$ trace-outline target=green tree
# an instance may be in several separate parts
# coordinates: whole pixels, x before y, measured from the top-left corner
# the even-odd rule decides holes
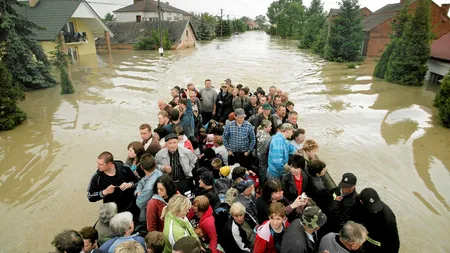
[[[301,32],[304,16],[304,11],[305,9],[303,5],[301,0],[290,0],[284,2],[282,6],[282,10],[278,18],[277,27],[278,33],[282,38],[299,39],[301,36]]]
[[[42,30],[45,29],[28,20],[23,15],[19,15],[13,6],[20,7],[25,5],[15,0],[3,0],[0,6],[0,44],[5,43],[5,51],[6,55],[3,58],[3,62],[12,76],[12,81],[13,85],[18,85],[24,89],[40,89],[55,86],[56,82],[51,72],[51,65],[47,58],[43,49],[39,42],[34,39],[36,36],[33,31],[36,30]]]
[[[435,98],[435,104],[434,104],[439,110],[439,114],[441,119],[442,125],[448,128],[450,128],[450,71],[444,78],[441,84],[440,90],[439,91]]]
[[[324,57],[325,50],[326,44],[326,40],[328,32],[328,23],[324,23],[322,27],[321,27],[315,40],[312,44],[311,46],[311,50],[316,54],[317,54],[322,57]]]
[[[107,12],[109,13],[106,13],[103,19],[104,22],[113,21],[117,20],[116,19],[115,15],[113,13]]]
[[[62,41],[58,38],[56,42],[55,50],[51,52],[50,53],[52,57],[52,64],[59,69],[60,72],[61,94],[70,94],[74,93],[74,89],[68,74],[67,72],[68,60],[68,56],[62,49]]]
[[[325,54],[328,60],[341,62],[342,61],[346,62],[351,61],[358,61],[362,59],[361,51],[363,40],[363,31],[362,20],[359,11],[360,8],[358,0],[343,0],[339,3],[341,11],[340,15],[333,20]]]
[[[388,63],[392,53],[398,45],[398,41],[402,36],[406,25],[410,18],[410,16],[408,13],[408,6],[405,6],[402,11],[397,14],[395,18],[395,22],[391,22],[391,26],[393,30],[393,34],[391,36],[391,42],[381,56],[379,61],[378,61],[374,71],[373,75],[379,78],[384,78]]]
[[[259,16],[256,16],[255,21],[258,25],[260,30],[261,29],[265,29],[267,25],[266,24],[267,20],[266,16],[262,15],[257,15]]]
[[[232,30],[233,34],[235,32],[242,33],[248,30],[248,26],[247,25],[244,21],[245,20],[240,19],[236,19],[231,22],[232,24]]]
[[[134,50],[155,50],[159,48],[160,46],[160,38],[159,29],[153,29],[151,32],[150,36],[140,38],[138,42],[133,45]],[[170,50],[173,44],[169,37],[169,34],[167,29],[166,28],[163,32],[163,48],[166,50]]]
[[[397,84],[413,86],[422,86],[427,70],[427,62],[430,52],[430,44],[432,37],[430,19],[430,0],[419,0],[417,6],[414,17],[407,23],[401,39],[400,39],[389,60],[385,75],[386,80]]]
[[[25,93],[21,90],[19,85],[13,85],[13,80],[9,71],[5,66],[2,59],[0,54],[0,131],[10,130],[22,123],[26,118],[26,113],[21,110],[17,105],[17,101],[25,99]]]
[[[213,38],[211,31],[207,24],[205,20],[201,19],[198,27],[196,32],[199,39],[200,40],[212,40]]]
[[[219,21],[219,22],[216,26],[216,36],[219,37],[222,35],[224,37],[231,36],[232,32],[230,25],[230,22],[227,20],[221,20],[223,21]]]
[[[318,39],[319,35],[317,31],[323,27],[326,21],[325,16],[321,13],[312,13],[306,21],[303,27],[302,35],[299,46],[301,48],[307,49],[311,48],[314,42]]]

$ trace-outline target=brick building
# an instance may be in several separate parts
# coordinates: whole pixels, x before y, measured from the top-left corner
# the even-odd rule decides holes
[[[390,43],[389,35],[393,33],[390,23],[395,21],[396,14],[401,11],[404,6],[407,5],[409,10],[407,11],[412,15],[414,15],[417,4],[417,0],[400,0],[400,2],[395,4],[389,4],[376,11],[371,15],[365,19],[363,21],[365,36],[363,51],[363,56],[379,56],[384,52],[386,45]],[[431,23],[432,31],[435,35],[435,41],[450,32],[450,19],[448,15],[450,4],[443,4],[439,7],[436,3],[432,2],[430,3],[431,15]]]

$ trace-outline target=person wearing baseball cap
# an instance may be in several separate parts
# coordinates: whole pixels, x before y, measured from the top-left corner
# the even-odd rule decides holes
[[[257,217],[256,200],[254,194],[255,193],[254,184],[252,180],[243,180],[239,182],[238,182],[235,187],[238,191],[239,192],[238,196],[234,199],[233,203],[239,202],[244,205],[249,216],[250,215],[257,223]]]
[[[389,206],[384,203],[380,198],[376,190],[372,188],[364,188],[357,197],[356,214],[355,221],[365,226],[369,233],[366,241],[364,244],[364,249],[366,253],[391,252],[399,252],[400,243],[395,215]]]
[[[271,135],[275,135],[277,131],[276,132],[276,127],[278,126],[276,118],[273,116],[271,112],[272,108],[270,104],[271,103],[265,102],[262,106],[263,112],[260,114],[256,115],[255,120],[254,118],[253,124],[255,128],[255,133],[261,124],[264,119],[269,120],[272,124],[272,128],[270,132]]]
[[[356,200],[357,193],[355,189],[357,181],[356,176],[352,173],[344,173],[338,187],[332,190],[332,195],[333,199],[330,204],[329,221],[326,228],[327,232],[339,231],[346,222],[354,217],[355,208]]]
[[[225,122],[228,117],[228,116],[232,111],[232,102],[233,98],[232,94],[228,91],[228,87],[225,83],[221,85],[221,90],[217,96],[216,105],[215,115],[217,120],[220,122],[225,123]]]
[[[281,252],[286,253],[296,253],[300,252],[305,253],[310,253],[317,252],[319,245],[319,241],[318,237],[317,232],[320,228],[326,224],[327,220],[327,216],[323,213],[319,207],[315,206],[307,206],[303,211],[300,218],[293,221],[288,228],[284,234],[281,246]]]

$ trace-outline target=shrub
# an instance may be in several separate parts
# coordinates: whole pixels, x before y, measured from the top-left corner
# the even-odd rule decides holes
[[[444,78],[441,84],[440,90],[436,96],[435,101],[435,105],[439,110],[439,114],[441,119],[442,125],[448,128],[450,128],[450,71]]]
[[[356,67],[357,66],[353,63],[349,63],[348,65],[347,63],[347,68],[351,69],[355,69]]]
[[[153,29],[150,36],[146,37],[142,37],[138,42],[133,45],[134,50],[155,50],[159,48],[160,44],[160,40],[159,29]],[[170,40],[168,31],[167,29],[163,31],[163,48],[166,50],[170,50],[172,46],[172,41]]]

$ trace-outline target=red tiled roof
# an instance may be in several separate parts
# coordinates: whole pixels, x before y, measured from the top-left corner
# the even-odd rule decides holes
[[[431,44],[431,52],[430,56],[434,58],[450,61],[450,33],[447,33],[447,34],[443,36]]]

